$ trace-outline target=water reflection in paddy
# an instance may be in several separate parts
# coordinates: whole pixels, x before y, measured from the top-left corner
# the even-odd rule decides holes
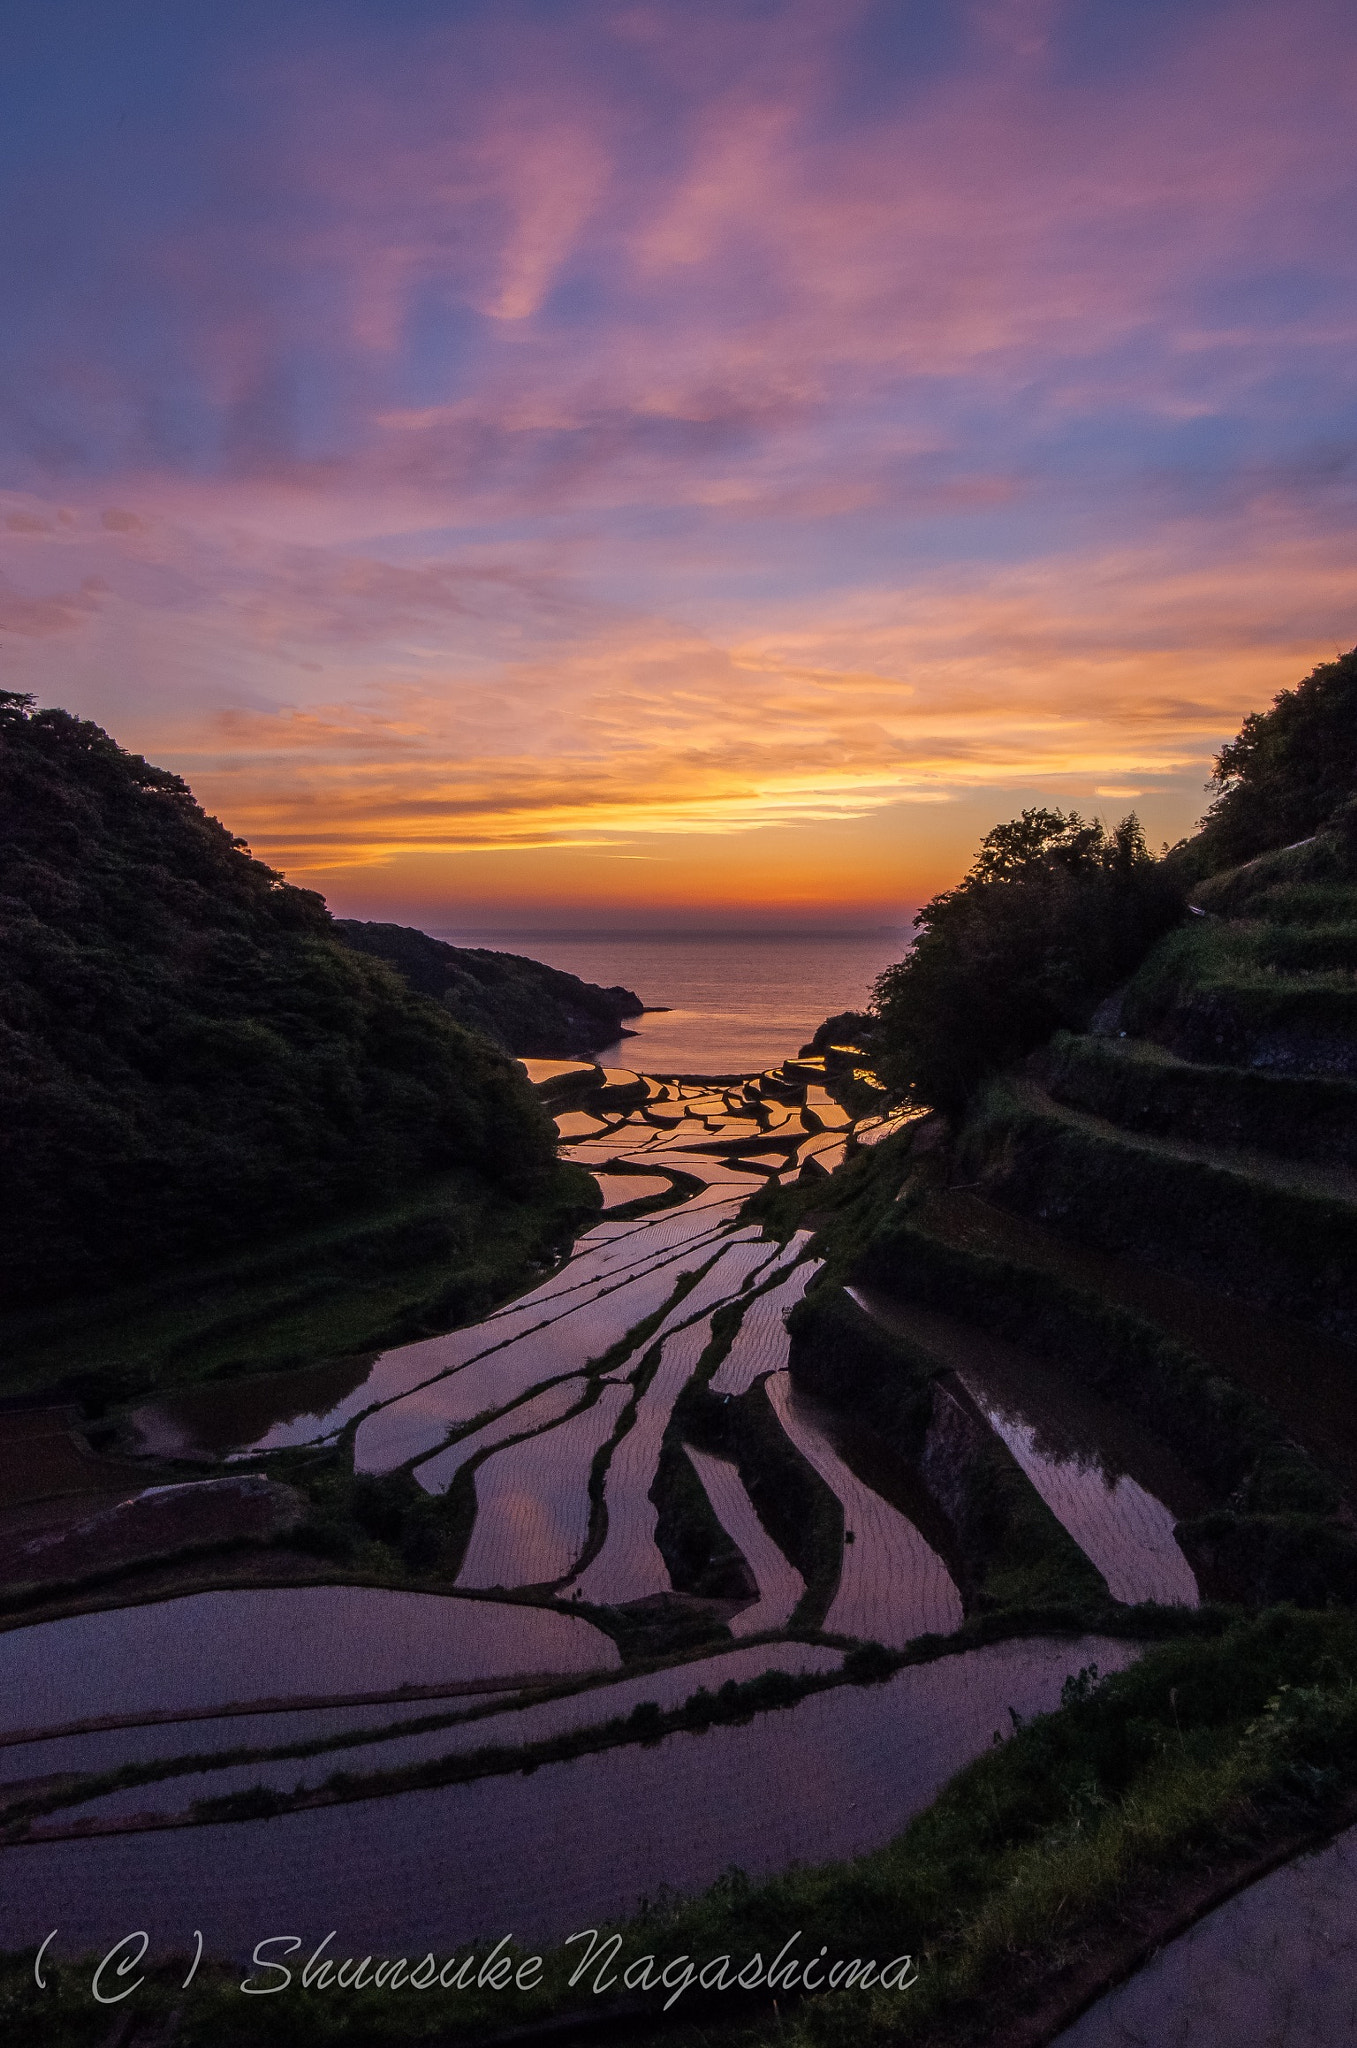
[[[816,1269],[813,1264],[803,1261],[775,1286],[760,1294],[748,1307],[728,1351],[710,1382],[712,1394],[729,1397],[744,1393],[760,1375],[782,1369],[787,1363],[789,1341],[784,1317],[802,1297]],[[801,1232],[795,1234],[780,1264],[799,1257],[809,1239],[809,1233]]]
[[[134,1410],[128,1418],[141,1452],[171,1458],[200,1455],[220,1457],[280,1431],[291,1431],[306,1439],[322,1428],[321,1420],[367,1379],[373,1362],[368,1356],[251,1378],[242,1378],[169,1395]]]
[[[600,1172],[593,1175],[604,1199],[604,1212],[665,1193],[674,1185],[667,1176],[655,1174],[627,1174]]]
[[[736,1636],[785,1627],[805,1589],[805,1582],[761,1524],[735,1464],[691,1445],[684,1447],[719,1523],[744,1557],[754,1576],[759,1596],[756,1602],[735,1615],[728,1626]]]
[[[445,1493],[463,1464],[512,1437],[530,1434],[561,1421],[585,1399],[589,1383],[577,1376],[557,1382],[464,1436],[449,1447],[413,1467],[415,1478],[424,1490],[432,1494]]]
[[[898,1648],[922,1633],[950,1633],[962,1620],[961,1597],[942,1559],[912,1521],[857,1477],[836,1450],[819,1407],[794,1390],[785,1371],[767,1380],[768,1397],[790,1439],[813,1466],[844,1506],[845,1541],[840,1582],[823,1625],[828,1630],[867,1637]]]
[[[710,1161],[715,1185],[680,1208],[630,1222],[600,1223],[579,1240],[571,1262],[534,1289],[474,1325],[387,1351],[377,1358],[207,1387],[145,1405],[132,1416],[144,1446],[171,1455],[204,1453],[217,1456],[282,1448],[326,1439],[378,1402],[391,1400],[517,1335],[568,1313],[607,1290],[623,1287],[716,1239],[748,1191],[749,1181]]]
[[[1099,2001],[1059,2038],[1055,2048],[1338,2048],[1357,2039],[1357,1830],[1350,1830],[1322,1850],[1300,1858],[1254,1883],[1157,1953],[1138,1973]]]
[[[261,1749],[330,1738],[349,1730],[382,1729],[401,1721],[423,1718],[442,1710],[449,1713],[512,1697],[502,1691],[478,1691],[405,1701],[388,1699],[374,1703],[280,1708],[264,1712],[224,1713],[137,1724],[0,1745],[0,1784],[9,1785],[55,1774],[99,1772],[127,1764],[188,1755],[204,1755],[246,1747]]]
[[[517,1747],[569,1730],[601,1724],[647,1701],[666,1709],[682,1704],[701,1688],[711,1690],[774,1670],[796,1673],[830,1671],[839,1667],[842,1652],[822,1646],[786,1643],[743,1649],[634,1677],[618,1679],[558,1699],[465,1718],[446,1727],[328,1750],[311,1757],[228,1765],[106,1794],[54,1815],[52,1826],[62,1829],[87,1820],[104,1822],[149,1813],[185,1813],[194,1801],[263,1785],[288,1792],[321,1785],[339,1770],[356,1774],[400,1769],[408,1765],[492,1746]],[[279,1746],[289,1738],[280,1734],[271,1740]],[[195,1745],[190,1741],[181,1752],[192,1755]],[[433,1711],[425,1701],[421,1713]]]
[[[1025,1715],[1057,1705],[1062,1680],[1092,1662],[1109,1672],[1131,1661],[1134,1645],[1089,1637],[1001,1644],[902,1671],[886,1685],[839,1688],[741,1726],[722,1726],[473,1783],[311,1810],[266,1821],[109,1836],[0,1849],[0,1945],[35,1945],[56,1925],[60,1952],[77,1954],[125,1934],[128,1899],[155,1947],[188,1946],[200,1926],[209,1952],[247,1957],[264,1928],[320,1936],[334,1926],[341,1953],[449,1953],[480,1933],[546,1940],[630,1910],[665,1884],[688,1891],[708,1885],[733,1863],[755,1877],[802,1862],[854,1855],[890,1840],[957,1769],[1009,1728],[1009,1707]]]
[[[209,1592],[34,1624],[0,1633],[0,1693],[11,1728],[52,1726],[97,1716],[293,1697],[305,1698],[543,1671],[580,1671],[617,1665],[618,1654],[610,1639],[578,1617],[528,1606],[351,1586],[312,1586]]]
[[[353,1449],[356,1470],[382,1473],[440,1446],[451,1428],[512,1400],[540,1382],[579,1370],[617,1344],[637,1322],[665,1305],[678,1277],[678,1269],[667,1263],[616,1290],[578,1304],[553,1321],[379,1409],[360,1424]]]
[[[1195,1576],[1173,1533],[1178,1520],[1203,1511],[1212,1503],[1205,1489],[1167,1448],[1123,1409],[1112,1405],[1073,1375],[970,1327],[867,1288],[849,1290],[855,1300],[885,1326],[944,1357],[1057,1518],[1102,1573],[1114,1599],[1197,1605],[1199,1593]]]
[[[596,1455],[614,1434],[632,1397],[631,1387],[607,1383],[592,1406],[543,1433],[492,1453],[475,1471],[476,1519],[457,1583],[468,1588],[512,1588],[553,1583],[569,1574],[584,1547],[590,1527],[589,1473]]]

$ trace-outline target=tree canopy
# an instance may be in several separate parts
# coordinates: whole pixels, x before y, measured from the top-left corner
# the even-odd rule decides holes
[[[290,886],[200,808],[181,778],[121,749],[99,726],[0,692],[0,1283],[10,1304],[155,1271],[165,1260],[204,1254],[390,1191],[426,1173],[459,1168],[523,1192],[542,1184],[554,1155],[554,1130],[513,1062],[383,965],[342,945],[320,896]]]
[[[617,987],[603,988],[524,956],[482,949],[456,947],[413,928],[393,924],[339,919],[334,928],[345,944],[388,961],[415,990],[438,999],[457,1021],[480,1032],[516,1055],[562,1057],[594,1051],[614,1043],[624,1032],[623,1019],[642,1014],[643,1006],[633,992]]]
[[[1319,665],[1296,687],[1279,692],[1270,710],[1247,715],[1238,735],[1220,751],[1212,778],[1217,795],[1196,836],[1174,851],[1174,857],[1193,877],[1219,871],[1310,836],[1320,829],[1357,791],[1357,652],[1356,648],[1337,659]]]
[[[957,1112],[984,1076],[1024,1055],[1061,1026],[1084,1027],[1098,1001],[1133,970],[1155,939],[1180,919],[1183,900],[1162,863],[1151,856],[1134,813],[1111,830],[1071,812],[1034,808],[987,834],[969,872],[956,887],[937,896],[919,912],[912,952],[880,977],[875,990],[880,1071],[893,1092],[909,1100]]]

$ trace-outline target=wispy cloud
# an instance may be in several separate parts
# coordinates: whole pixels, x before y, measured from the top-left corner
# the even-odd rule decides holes
[[[1354,636],[1350,564],[1357,517],[1357,262],[1351,242],[1357,27],[1331,0],[1222,5],[1146,15],[1134,35],[1113,11],[1026,0],[939,8],[934,46],[865,0],[786,0],[774,9],[579,0],[546,12],[509,2],[426,19],[347,15],[343,27],[284,5],[266,50],[222,24],[175,30],[181,97],[124,117],[90,72],[90,133],[14,155],[0,281],[17,313],[0,348],[0,639],[22,684],[93,715],[177,767],[265,854],[315,881],[437,856],[452,884],[462,854],[720,839],[761,889],[760,834],[823,835],[907,801],[941,817],[973,792],[1157,793],[1185,826],[1211,754],[1245,709]]]

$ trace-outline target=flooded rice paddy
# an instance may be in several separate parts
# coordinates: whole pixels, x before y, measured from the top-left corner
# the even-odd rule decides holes
[[[635,1677],[621,1679],[537,1704],[512,1703],[508,1711],[484,1711],[484,1702],[462,1701],[460,1718],[443,1717],[445,1725],[410,1734],[385,1731],[370,1741],[344,1742],[305,1758],[277,1758],[189,1773],[109,1793],[62,1812],[55,1820],[60,1828],[151,1814],[184,1814],[196,1800],[265,1785],[286,1791],[322,1785],[337,1770],[366,1773],[387,1770],[491,1746],[517,1746],[628,1714],[643,1701],[667,1708],[680,1705],[699,1689],[750,1679],[769,1669],[796,1673],[834,1670],[842,1654],[823,1646],[783,1642],[729,1653]],[[262,1749],[285,1747],[291,1737],[279,1732],[254,1745]],[[195,1753],[181,1744],[179,1754]],[[427,1703],[420,1718],[430,1717]]]
[[[210,1953],[246,1957],[263,1930],[297,1932],[311,1945],[335,1927],[342,1952],[450,1952],[481,1935],[547,1940],[628,1911],[666,1885],[687,1891],[708,1885],[733,1864],[752,1875],[863,1852],[890,1840],[958,1768],[1010,1727],[1009,1707],[1024,1715],[1054,1707],[1064,1678],[1090,1663],[1111,1671],[1131,1661],[1133,1646],[1103,1638],[1000,1644],[903,1670],[885,1685],[837,1687],[750,1722],[602,1752],[458,1785],[316,1808],[260,1821],[126,1832],[31,1844],[3,1852],[18,1872],[0,1897],[0,1943],[33,1945],[57,1926],[57,1951],[77,1954],[124,1934],[127,1899],[155,1945],[188,1947],[200,1926]]]
[[[447,1595],[328,1585],[202,1593],[0,1632],[0,1780],[9,1783],[191,1758],[193,1768],[55,1810],[37,1825],[52,1837],[5,1850],[25,1881],[0,1888],[0,1943],[18,1943],[56,1923],[72,1948],[98,1940],[128,1894],[156,1940],[202,1924],[217,1952],[234,1952],[298,1912],[367,1945],[454,1945],[485,1929],[536,1939],[627,1910],[661,1886],[700,1887],[733,1862],[754,1873],[856,1852],[884,1841],[1009,1720],[1055,1704],[1064,1677],[1091,1661],[1114,1670],[1134,1653],[1122,1643],[1011,1642],[904,1668],[885,1686],[838,1686],[753,1719],[430,1790],[391,1792],[227,1826],[191,1815],[192,1802],[235,1792],[312,1790],[334,1775],[401,1768],[493,1744],[516,1746],[766,1671],[834,1671],[852,1640],[899,1646],[958,1628],[963,1605],[923,1503],[854,1450],[840,1417],[793,1390],[785,1318],[817,1274],[807,1231],[780,1245],[740,1217],[748,1196],[771,1180],[815,1179],[908,1119],[872,1118],[854,1127],[811,1060],[727,1086],[618,1075],[610,1087],[563,1098],[557,1120],[568,1155],[597,1174],[606,1205],[562,1266],[478,1323],[344,1367],[247,1381],[144,1405],[135,1420],[143,1445],[192,1460],[263,1460],[277,1448],[348,1446],[359,1473],[409,1472],[428,1495],[450,1495],[469,1532]],[[1142,1446],[1108,1448],[1097,1416],[970,1354],[947,1363],[1121,1598],[1196,1599],[1171,1526],[1192,1505]],[[709,1415],[727,1401],[755,1402],[842,1505],[846,1541],[819,1642],[785,1637],[806,1582],[759,1515],[757,1475],[676,1432],[675,1408],[695,1382]],[[656,1539],[655,1489],[666,1445],[681,1446],[695,1489],[749,1568],[744,1602],[676,1593]],[[527,1063],[552,1088],[591,1080],[577,1062]],[[654,1647],[677,1615],[684,1649]],[[540,1698],[548,1680],[579,1684],[568,1697]]]
[[[566,1422],[493,1454],[475,1472],[477,1511],[470,1543],[458,1580],[461,1586],[504,1589],[555,1582],[569,1576],[587,1541],[590,1523],[589,1476],[596,1455],[614,1438],[622,1418],[634,1398],[628,1385],[601,1385],[593,1404]]]
[[[827,1630],[863,1637],[897,1647],[924,1633],[949,1634],[962,1620],[961,1597],[943,1561],[913,1522],[857,1477],[832,1445],[814,1405],[795,1392],[785,1371],[767,1380],[768,1396],[789,1438],[839,1499],[844,1511],[844,1551],[840,1582],[824,1622]]]
[[[314,1586],[209,1592],[49,1621],[0,1633],[0,1689],[9,1731],[154,1710],[204,1708],[282,1698],[373,1692],[457,1680],[479,1680],[539,1672],[578,1672],[618,1663],[616,1647],[599,1629],[564,1611],[352,1586]]]
[[[784,1628],[805,1590],[805,1581],[763,1528],[734,1463],[690,1445],[685,1449],[720,1525],[744,1556],[753,1573],[760,1594],[756,1602],[732,1618],[731,1629],[736,1636]]]
[[[852,1288],[850,1295],[883,1325],[946,1362],[1059,1521],[1103,1575],[1114,1598],[1129,1603],[1152,1600],[1165,1604],[1198,1605],[1197,1580],[1175,1537],[1175,1523],[1211,1505],[1205,1489],[1152,1433],[1074,1376],[967,1325],[868,1288]]]

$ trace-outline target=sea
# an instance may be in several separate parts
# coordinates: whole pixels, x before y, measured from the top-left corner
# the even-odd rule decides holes
[[[796,1053],[828,1015],[867,1006],[875,978],[907,952],[910,929],[887,927],[856,933],[719,932],[670,934],[574,931],[439,931],[434,935],[456,944],[525,955],[605,986],[623,985],[655,1012],[628,1022],[631,1033],[597,1055],[604,1063],[666,1074],[720,1075],[758,1072]]]

